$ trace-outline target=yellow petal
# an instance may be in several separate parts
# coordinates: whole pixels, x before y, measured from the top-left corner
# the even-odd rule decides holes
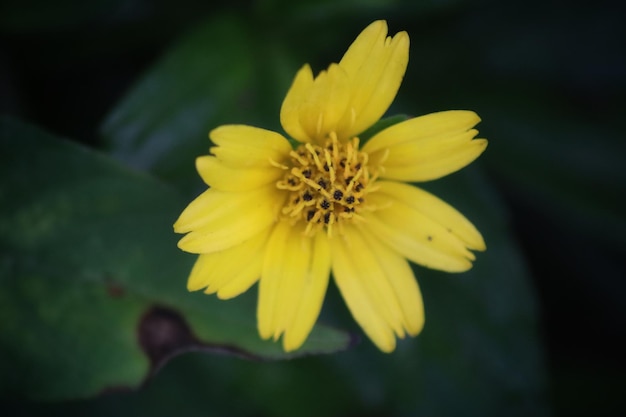
[[[287,221],[279,221],[274,228],[267,243],[264,255],[261,277],[259,285],[259,291],[257,309],[257,322],[259,334],[262,338],[267,339],[273,336],[278,328],[279,319],[276,313],[278,302],[278,295],[284,282],[284,263],[289,262],[296,263],[302,259],[299,257],[289,259],[284,256],[292,226]]]
[[[233,214],[233,211],[237,211],[239,215],[245,215],[249,209],[257,205],[259,201],[267,201],[276,195],[275,186],[266,186],[253,191],[241,193],[234,193],[217,190],[211,188],[202,193],[187,206],[180,215],[174,225],[174,231],[177,233],[185,233],[202,228],[207,225],[218,223],[226,216]]]
[[[292,226],[287,222],[283,222],[284,227],[287,227],[287,235],[285,240],[279,243],[273,240],[274,247],[267,247],[267,251],[278,249],[281,256],[278,266],[273,254],[266,258],[263,270],[263,279],[268,278],[270,273],[274,276],[271,278],[279,282],[275,288],[274,303],[272,307],[273,313],[273,336],[275,340],[287,329],[295,314],[300,301],[301,288],[310,266],[311,252],[311,239],[305,237],[303,229],[300,224]],[[259,294],[260,300],[264,294]]]
[[[403,313],[403,326],[411,336],[415,336],[420,333],[424,325],[424,307],[420,289],[409,264],[405,258],[382,243],[365,228],[360,228],[366,243],[376,257],[379,263],[384,270],[386,279],[392,287]]]
[[[205,224],[211,222],[229,212],[228,206],[242,206],[252,197],[244,193],[237,193],[233,194],[210,189],[208,189],[191,202],[183,211],[177,220],[174,224],[174,231],[177,233],[186,233],[199,228]]]
[[[231,265],[237,265],[238,271],[232,275],[230,279],[223,282],[219,287],[213,286],[209,286],[208,290],[216,290],[218,298],[223,299],[229,299],[235,297],[248,290],[260,278],[265,245],[269,236],[270,228],[267,229],[243,244],[235,251],[229,254],[226,261]],[[247,262],[242,262],[243,258]]]
[[[363,215],[367,222],[367,227],[380,239],[401,254],[412,261],[427,267],[452,272],[460,272],[470,269],[472,265],[471,260],[475,259],[474,255],[466,249],[464,242],[440,224],[413,207],[382,193],[377,192],[368,195],[368,203],[381,208]]]
[[[327,71],[322,71],[315,79],[312,86],[304,100],[299,106],[300,118],[300,122],[308,137],[320,143],[326,138],[329,132],[336,130],[337,124],[345,114],[350,96],[350,85],[345,71],[336,64],[331,64]]]
[[[283,176],[284,171],[269,164],[263,168],[248,168],[242,167],[234,168],[227,165],[213,156],[204,156],[196,158],[196,168],[205,183],[214,189],[233,192],[250,191],[276,181]]]
[[[390,352],[394,350],[396,342],[393,332],[387,325],[382,317],[374,310],[370,308],[372,304],[359,278],[359,273],[352,261],[350,252],[339,239],[331,239],[332,263],[332,269],[334,278],[353,317],[372,341],[381,351]]]
[[[320,313],[327,288],[330,272],[330,262],[331,256],[327,236],[323,233],[317,233],[311,240],[311,254],[308,265],[305,272],[302,276],[302,281],[299,286],[299,293],[294,298],[296,305],[296,309],[292,319],[285,330],[283,342],[285,351],[291,351],[299,348],[305,341],[312,329]],[[294,274],[292,279],[296,279],[296,274]]]
[[[210,189],[197,198],[184,210],[179,219],[174,225],[175,231],[181,233],[190,232],[179,241],[178,245],[180,249],[193,253],[208,253],[223,250],[245,241],[270,226],[278,218],[278,213],[284,202],[285,194],[276,189],[274,185],[243,193],[228,193]]]
[[[312,140],[302,126],[300,119],[300,105],[306,101],[311,89],[313,85],[313,75],[310,67],[307,63],[298,71],[290,88],[281,106],[280,118],[281,124],[285,131],[293,138],[301,142],[309,142]]]
[[[356,39],[345,54],[339,65],[346,71],[350,80],[351,95],[348,110],[337,127],[337,133],[339,137],[348,139],[360,133],[378,121],[387,110],[397,93],[408,64],[409,38],[406,32],[397,33],[393,38],[387,36],[387,25],[385,21],[376,21],[368,26]]]
[[[207,287],[211,281],[216,275],[213,274],[216,258],[210,254],[205,254],[203,255],[199,255],[192,269],[187,282],[187,287],[188,291],[196,291]]]
[[[371,51],[377,48],[385,40],[388,30],[386,21],[382,20],[378,20],[367,26],[356,38],[345,53],[340,62],[340,64],[350,76],[356,74],[359,70],[370,57]]]
[[[266,247],[259,290],[259,298],[257,310],[259,334],[264,338],[272,337],[276,340],[284,333],[283,344],[285,351],[295,350],[303,344],[314,325],[321,309],[329,278],[330,264],[330,252],[326,235],[320,233],[311,238],[304,236],[304,226],[298,224],[294,226],[285,221],[278,224],[274,229]]]
[[[331,130],[337,132],[339,139],[344,141],[361,132],[373,124],[385,113],[395,96],[405,73],[408,62],[409,37],[405,32],[400,32],[392,38],[387,36],[387,26],[385,21],[377,21],[368,26],[357,38],[347,51],[339,64],[331,64],[327,71],[323,71],[314,79],[310,68],[307,64],[298,72],[281,108],[281,123],[286,132],[301,142],[322,141]]]
[[[466,111],[446,111],[423,116],[405,121],[389,127],[376,135],[364,145],[363,151],[368,153],[372,164],[376,164],[384,156],[384,178],[406,181],[426,181],[442,177],[458,170],[472,162],[485,150],[488,142],[484,139],[473,139],[478,132],[472,128],[481,120],[474,112]]]
[[[209,135],[212,141],[218,146],[211,148],[211,153],[214,155],[222,162],[233,168],[246,167],[252,167],[265,168],[270,166],[270,159],[277,162],[281,162],[286,159],[292,148],[288,141],[281,135],[275,132],[259,128],[243,125],[225,125],[212,130]]]
[[[427,181],[437,179],[457,171],[471,163],[479,156],[483,153],[487,146],[487,141],[484,139],[476,139],[454,148],[448,149],[441,148],[436,151],[429,154],[425,153],[419,154],[420,150],[410,150],[406,152],[415,155],[422,155],[416,159],[410,164],[403,165],[397,164],[391,157],[385,164],[384,178],[405,181]],[[398,155],[403,151],[398,150]]]
[[[401,202],[418,211],[440,225],[463,242],[467,248],[474,250],[484,251],[486,247],[482,236],[473,224],[456,209],[437,197],[420,188],[401,183],[390,181],[380,181],[376,183],[379,187],[377,193],[385,195],[391,200],[396,200]]]
[[[407,264],[402,266],[398,256],[389,250],[376,251],[381,245],[370,246],[371,239],[366,240],[361,232],[354,226],[345,226],[344,235],[330,240],[332,253],[332,270],[338,287],[353,316],[368,336],[383,352],[394,351],[396,343],[394,333],[400,337],[404,337],[406,327],[413,334],[421,329],[420,320],[408,319],[390,278],[389,274],[398,274],[396,285],[406,290],[409,286],[406,281],[408,276],[413,279]]]
[[[261,271],[262,248],[267,240],[269,229],[268,229],[240,244],[225,250],[208,254],[200,254],[189,276],[187,288],[190,292],[206,288],[205,292],[209,294],[217,292],[219,298],[224,299],[231,298],[242,293],[248,289],[257,281]],[[241,262],[241,259],[246,259],[246,262]]]
[[[363,146],[362,150],[366,152],[370,153],[407,142],[417,142],[421,141],[430,142],[437,142],[460,133],[468,131],[481,121],[478,115],[471,111],[454,110],[433,113],[407,120],[391,126],[375,135]]]

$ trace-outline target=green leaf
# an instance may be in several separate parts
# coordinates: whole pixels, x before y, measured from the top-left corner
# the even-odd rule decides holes
[[[173,356],[191,350],[225,353],[251,358],[279,359],[306,354],[333,352],[348,347],[351,336],[339,331],[317,327],[301,350],[292,355],[283,353],[280,344],[259,340],[255,323],[254,296],[251,292],[228,303],[199,293],[189,294],[185,288],[186,278],[195,257],[177,250],[172,225],[185,203],[174,190],[141,173],[132,171],[93,151],[53,137],[39,130],[8,119],[0,119],[0,321],[0,390],[13,396],[47,400],[87,397],[110,390],[138,387]]]
[[[193,163],[197,156],[207,154],[211,145],[208,136],[210,130],[220,125],[229,123],[248,124],[274,129],[278,128],[280,103],[297,66],[291,63],[281,44],[262,37],[265,31],[255,31],[243,18],[225,14],[206,20],[180,39],[150,70],[108,116],[102,125],[101,132],[113,155],[130,166],[149,170],[159,177],[176,183],[180,189],[192,190],[201,184]],[[274,124],[264,124],[263,120],[273,120]]]

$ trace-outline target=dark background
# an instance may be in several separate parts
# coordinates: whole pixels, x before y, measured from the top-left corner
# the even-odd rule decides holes
[[[445,109],[449,103],[462,104],[482,115],[481,133],[491,141],[481,163],[507,204],[513,229],[528,264],[539,305],[539,327],[546,354],[549,405],[555,415],[616,415],[626,412],[626,369],[623,358],[626,347],[625,271],[626,227],[622,195],[626,189],[626,144],[622,125],[626,108],[626,24],[618,2],[596,2],[585,4],[551,1],[514,1],[336,2],[303,2],[296,23],[291,22],[280,1],[238,1],[221,4],[196,0],[162,1],[8,1],[0,5],[0,110],[56,134],[102,150],[108,148],[100,127],[110,111],[181,35],[208,16],[229,12],[241,15],[259,29],[286,34],[285,42],[303,45],[295,62],[310,61],[318,71],[325,63],[337,60],[349,39],[374,18],[387,18],[391,31],[408,30],[412,40],[410,68],[395,106],[400,109],[416,109],[416,114]],[[297,23],[304,23],[301,38],[295,37]]]

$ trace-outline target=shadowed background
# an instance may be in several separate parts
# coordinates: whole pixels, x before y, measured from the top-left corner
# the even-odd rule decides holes
[[[416,269],[426,304],[427,328],[416,340],[405,342],[389,357],[375,351],[366,340],[347,352],[279,362],[250,362],[230,356],[189,354],[173,359],[139,392],[114,392],[95,398],[46,403],[11,400],[27,414],[68,415],[199,415],[416,415],[613,415],[626,412],[623,353],[626,348],[625,269],[626,225],[622,195],[626,187],[626,141],[618,123],[625,110],[626,58],[623,51],[626,34],[617,2],[597,2],[581,7],[568,2],[463,0],[433,1],[372,0],[366,1],[237,1],[220,4],[194,0],[164,1],[5,1],[0,7],[0,111],[8,115],[107,154],[135,170],[148,171],[190,200],[203,189],[194,171],[193,158],[208,151],[207,131],[222,123],[245,123],[281,131],[278,117],[281,101],[297,68],[309,61],[316,72],[337,61],[358,32],[374,19],[387,19],[391,33],[406,29],[411,39],[409,69],[390,112],[414,116],[447,109],[472,109],[481,116],[480,136],[490,139],[487,151],[466,174],[425,186],[462,210],[485,234],[488,250],[471,273],[455,276]],[[321,321],[360,334],[346,312],[335,287],[331,286]],[[448,352],[447,326],[462,320],[466,311],[478,311],[459,329],[462,346]],[[509,287],[502,275],[511,273],[520,287]],[[519,317],[525,333],[517,333],[510,317]],[[415,383],[403,368],[426,375]],[[528,374],[514,375],[525,367],[514,361],[529,361]],[[441,367],[430,368],[425,358],[437,358]],[[483,304],[460,301],[474,296]],[[427,352],[416,360],[413,351]],[[254,293],[243,297],[254,304]],[[461,282],[451,290],[449,280]],[[489,369],[476,377],[475,369]]]

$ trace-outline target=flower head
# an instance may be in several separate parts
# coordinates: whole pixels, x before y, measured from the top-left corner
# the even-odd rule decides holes
[[[488,141],[474,138],[479,117],[471,111],[446,111],[406,120],[378,132],[362,147],[358,135],[378,121],[396,96],[408,62],[409,38],[405,31],[388,38],[386,22],[376,20],[359,35],[338,64],[332,64],[315,77],[307,64],[299,70],[282,105],[280,119],[285,132],[299,143],[294,149],[282,134],[244,125],[225,125],[210,131],[211,155],[196,159],[197,171],[210,188],[188,205],[174,225],[176,233],[187,233],[178,244],[182,250],[199,254],[188,281],[188,289],[216,293],[221,300],[235,297],[259,281],[258,330],[262,338],[282,339],[285,351],[295,350],[304,343],[319,315],[331,273],[351,313],[375,345],[387,353],[395,348],[397,337],[416,336],[425,324],[422,297],[408,260],[430,268],[453,272],[467,271],[475,258],[471,250],[485,250],[482,236],[462,214],[432,194],[406,183],[432,180],[457,171],[477,158],[485,150]]]

